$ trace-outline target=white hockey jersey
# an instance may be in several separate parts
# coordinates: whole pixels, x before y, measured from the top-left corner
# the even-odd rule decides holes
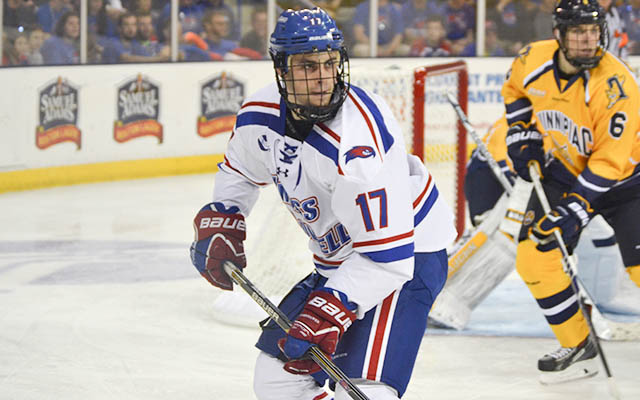
[[[351,87],[348,97],[334,119],[315,125],[303,143],[285,135],[286,106],[274,82],[243,102],[224,159],[216,176],[214,200],[228,208],[236,205],[243,215],[248,215],[257,199],[259,187],[272,183],[276,185],[283,202],[310,239],[309,245],[317,271],[328,278],[326,286],[342,291],[358,306],[358,318],[414,276],[414,252],[431,252],[443,249],[452,242],[456,235],[452,211],[438,192],[435,182],[417,156],[407,155],[401,130],[386,103],[379,97],[355,86]]]

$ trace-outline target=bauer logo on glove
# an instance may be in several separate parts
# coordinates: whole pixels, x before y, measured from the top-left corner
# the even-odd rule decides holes
[[[294,374],[312,374],[319,371],[320,367],[313,361],[307,358],[306,354],[311,346],[316,345],[326,354],[331,355],[335,352],[340,338],[356,318],[355,312],[356,305],[348,301],[346,295],[336,290],[326,288],[322,288],[311,293],[308,301],[300,314],[293,323],[288,335],[279,341],[278,345],[281,350],[291,361],[285,362],[284,370]]]
[[[233,290],[233,285],[230,278],[223,269],[223,261],[230,261],[242,270],[246,265],[246,260],[243,243],[246,237],[246,228],[244,218],[240,213],[228,214],[216,211],[216,206],[212,203],[202,208],[194,220],[195,239],[191,247],[191,259],[193,264],[203,277],[213,285],[225,290]]]
[[[544,155],[542,134],[537,129],[535,124],[531,124],[527,126],[521,124],[517,124],[509,128],[507,133],[506,140],[508,155],[511,160],[516,173],[526,181],[531,182],[531,178],[529,174],[528,166],[530,161],[537,161],[542,169],[544,165]]]

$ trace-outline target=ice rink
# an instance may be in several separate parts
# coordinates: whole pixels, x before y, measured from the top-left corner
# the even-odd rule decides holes
[[[214,175],[209,174],[73,186],[0,194],[0,399],[24,400],[201,399],[253,399],[252,385],[253,365],[257,352],[253,347],[259,329],[231,327],[215,320],[211,308],[218,293],[191,266],[187,250],[193,236],[192,219],[199,208],[210,200]],[[590,380],[545,387],[537,382],[536,359],[557,347],[539,311],[517,277],[511,276],[476,310],[469,330],[460,334],[435,333],[426,335],[405,400],[483,399],[580,400],[609,398],[603,373]],[[640,399],[640,342],[603,342],[603,348],[624,399]],[[271,209],[258,206],[248,222],[249,243],[279,237],[270,227]],[[281,241],[272,251],[285,259],[289,244]],[[259,260],[249,258],[249,268],[260,268]]]

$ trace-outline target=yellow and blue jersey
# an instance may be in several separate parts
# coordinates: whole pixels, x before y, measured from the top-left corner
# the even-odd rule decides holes
[[[543,135],[544,147],[546,154],[559,162],[550,162],[553,178],[560,181],[591,202],[600,195],[617,185],[640,183],[640,92],[634,76],[625,63],[607,51],[596,68],[584,70],[566,80],[558,69],[559,46],[555,40],[546,40],[532,43],[521,50],[513,62],[502,90],[506,108],[508,126],[519,124],[528,124],[535,119],[537,127]]]

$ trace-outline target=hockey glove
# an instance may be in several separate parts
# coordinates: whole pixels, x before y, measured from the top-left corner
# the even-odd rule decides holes
[[[191,246],[191,259],[193,264],[203,277],[213,285],[225,290],[233,290],[232,281],[225,271],[222,265],[224,261],[231,261],[239,268],[243,269],[246,265],[243,243],[246,237],[246,229],[243,215],[238,213],[230,214],[217,212],[212,203],[205,206],[199,211],[194,220],[195,239]]]
[[[331,355],[335,352],[339,339],[356,318],[355,312],[356,305],[348,301],[345,295],[335,290],[327,288],[322,288],[311,293],[308,301],[290,329],[287,336],[279,341],[278,345],[283,353],[292,360],[285,363],[284,369],[288,372],[295,374],[311,374],[320,371],[320,367],[312,360],[307,358],[306,354],[311,346],[316,345],[326,354]]]
[[[538,161],[541,170],[544,165],[544,155],[542,135],[537,129],[535,124],[525,127],[519,124],[511,127],[507,132],[506,141],[508,153],[517,174],[528,182],[532,182],[529,172],[528,165],[530,161]]]
[[[531,231],[530,238],[537,243],[536,247],[539,251],[546,252],[557,248],[558,244],[553,235],[554,230],[559,230],[566,245],[571,246],[577,242],[581,231],[588,223],[594,211],[590,207],[587,201],[577,194],[572,193],[564,195],[559,204],[548,214],[541,218]]]

